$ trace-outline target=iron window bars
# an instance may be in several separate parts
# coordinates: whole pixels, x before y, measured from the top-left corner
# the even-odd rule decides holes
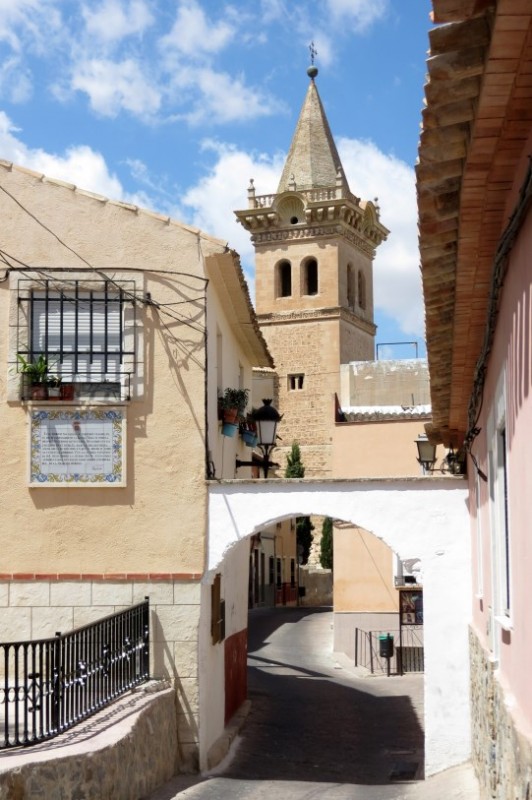
[[[32,362],[42,354],[47,360],[51,373],[60,377],[63,382],[77,383],[79,394],[89,396],[102,396],[130,399],[131,376],[135,373],[137,364],[136,349],[136,310],[134,281],[86,280],[58,280],[42,279],[37,283],[31,279],[19,281],[17,329],[17,353]]]

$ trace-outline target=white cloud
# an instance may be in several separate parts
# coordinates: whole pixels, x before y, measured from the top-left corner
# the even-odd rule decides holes
[[[234,26],[225,21],[211,22],[207,17],[199,4],[194,0],[181,0],[178,7],[176,18],[171,30],[161,41],[161,45],[164,49],[178,52],[194,60],[199,58],[206,54],[212,55],[219,52],[227,46],[235,34]]]
[[[193,124],[218,122],[223,123],[247,120],[269,115],[282,109],[283,105],[257,89],[247,87],[241,78],[233,78],[229,75],[206,68],[193,73],[191,86],[196,86],[200,93],[200,98],[197,102],[193,111],[187,114],[187,120]]]
[[[362,33],[369,29],[373,24],[384,17],[389,7],[389,0],[327,0],[327,6],[332,16],[333,23],[347,25],[352,25],[352,30],[357,33]]]
[[[10,58],[6,58],[0,66],[0,94],[8,99],[11,103],[23,103],[30,99],[33,92],[33,88],[31,76],[18,57],[16,56]]]
[[[254,260],[254,251],[249,234],[236,220],[234,211],[247,208],[247,189],[252,178],[258,195],[276,191],[285,158],[284,154],[277,154],[273,156],[247,153],[231,146],[209,141],[203,145],[216,153],[217,159],[211,170],[194,186],[189,188],[182,198],[183,208],[182,216],[186,216],[192,224],[220,238],[227,239],[230,246],[240,254],[244,266],[251,279]]]
[[[73,89],[85,92],[89,97],[91,107],[102,116],[114,117],[123,109],[141,117],[150,117],[159,110],[161,103],[160,91],[152,86],[146,78],[140,64],[130,58],[119,63],[104,59],[93,59],[76,65],[71,84]]]
[[[0,111],[0,150],[3,159],[28,168],[52,178],[56,178],[76,185],[83,189],[114,199],[127,199],[118,178],[110,172],[102,155],[87,146],[70,147],[63,156],[52,154],[40,149],[29,149],[17,135],[20,131],[12,123],[6,114]]]
[[[25,42],[30,41],[33,47],[39,51],[43,51],[46,43],[50,44],[50,35],[61,28],[61,19],[59,11],[55,7],[55,0],[0,0],[0,41],[5,41],[15,52],[23,52]]]
[[[105,0],[96,10],[86,5],[82,6],[81,12],[85,21],[87,32],[92,36],[96,37],[102,41],[112,41],[119,40],[127,36],[141,34],[154,22],[154,18],[144,0],[131,0],[125,3],[115,0]]]
[[[414,170],[404,162],[391,155],[383,153],[371,142],[339,137],[337,144],[352,193],[368,201],[377,197],[381,212],[381,221],[391,231],[388,240],[378,247],[374,265],[374,284],[375,304],[398,322],[404,333],[424,336],[424,317],[419,264],[416,191]]]

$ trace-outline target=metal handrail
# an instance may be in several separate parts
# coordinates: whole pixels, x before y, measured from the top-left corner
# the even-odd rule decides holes
[[[65,634],[57,633],[53,638],[23,642],[0,643],[0,749],[31,745],[57,736],[108,705],[133,687],[149,679],[149,599],[142,603]]]

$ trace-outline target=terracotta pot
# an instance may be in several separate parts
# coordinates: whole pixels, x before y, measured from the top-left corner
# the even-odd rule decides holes
[[[224,409],[223,414],[223,418],[224,422],[233,424],[236,422],[238,414],[238,408],[230,408],[228,409]]]
[[[75,392],[75,388],[74,384],[67,384],[61,384],[61,399],[66,401],[70,401],[74,400]]]
[[[35,384],[31,386],[30,395],[32,400],[48,400],[48,387],[44,384]]]

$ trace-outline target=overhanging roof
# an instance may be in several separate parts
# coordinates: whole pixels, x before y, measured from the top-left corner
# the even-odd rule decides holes
[[[505,210],[509,189],[532,125],[532,6],[528,0],[433,0],[434,21],[449,23],[431,30],[426,98],[417,172],[420,247],[433,418],[429,434],[433,440],[458,447],[468,430],[467,411],[473,387],[476,365],[485,338],[491,279],[495,252],[506,223]]]
[[[235,337],[253,367],[273,367],[273,360],[267,346],[266,341],[259,327],[239,258],[235,251],[227,249],[225,253],[217,253],[206,258],[206,265],[209,278],[213,285],[225,311]]]

